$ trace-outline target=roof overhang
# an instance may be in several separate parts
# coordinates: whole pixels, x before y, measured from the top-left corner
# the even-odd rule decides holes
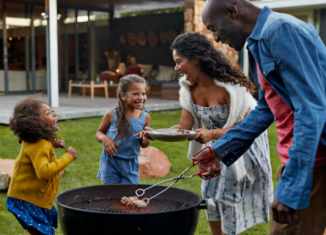
[[[258,7],[262,8],[265,6],[267,6],[274,10],[287,11],[302,10],[306,10],[326,8],[326,1],[324,0],[278,0],[274,1],[252,1],[252,3]]]
[[[149,10],[162,9],[183,6],[186,0],[152,0],[148,1],[144,0],[91,0],[93,1],[87,0],[57,0],[58,7],[75,8],[80,9],[102,11],[106,11],[113,10],[119,13],[129,12],[141,10]],[[12,0],[12,2],[28,3],[39,4],[45,4],[45,0]]]
[[[122,1],[120,2],[115,4],[114,8],[114,12],[117,14],[121,14],[122,13],[140,11],[149,10],[164,9],[171,8],[180,7],[184,6],[184,1],[175,1],[169,2],[165,1],[144,1],[137,3],[132,3],[126,4]]]

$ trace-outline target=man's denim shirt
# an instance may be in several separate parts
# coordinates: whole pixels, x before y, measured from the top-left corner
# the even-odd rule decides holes
[[[247,116],[243,122],[227,132],[212,146],[217,154],[228,167],[232,164],[250,147],[254,139],[258,136],[274,122],[274,117],[265,100],[264,93],[260,88],[257,74],[256,61],[264,77],[274,89],[291,108],[294,112],[293,144],[289,151],[289,160],[276,188],[275,199],[294,209],[303,209],[309,207],[310,194],[312,183],[312,175],[317,147],[320,141],[326,144],[326,58],[326,48],[313,27],[289,15],[274,12],[266,6],[261,12],[251,35],[247,40],[250,60],[250,68],[259,92],[259,100],[255,109]]]

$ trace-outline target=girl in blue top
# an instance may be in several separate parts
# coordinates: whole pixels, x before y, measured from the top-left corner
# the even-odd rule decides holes
[[[148,85],[145,79],[136,75],[129,75],[120,79],[118,86],[117,96],[118,98],[118,107],[107,111],[103,118],[101,123],[96,133],[96,138],[98,141],[103,143],[103,150],[101,155],[99,171],[97,177],[106,184],[122,183],[123,184],[139,184],[139,166],[138,157],[140,154],[140,146],[144,148],[148,147],[150,140],[146,138],[146,136],[143,131],[150,126],[151,118],[149,114],[143,109],[147,98]]]

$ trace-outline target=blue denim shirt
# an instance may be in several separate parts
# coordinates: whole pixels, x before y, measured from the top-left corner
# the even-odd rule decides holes
[[[261,12],[251,35],[247,40],[249,53],[250,66],[253,77],[258,86],[259,100],[256,107],[243,122],[225,134],[212,146],[219,157],[228,166],[234,163],[250,146],[254,139],[258,136],[274,122],[274,117],[264,98],[264,92],[260,89],[257,74],[256,61],[264,77],[274,89],[291,108],[294,112],[293,144],[289,151],[289,160],[275,190],[275,199],[294,209],[303,209],[309,206],[313,167],[318,144],[321,140],[326,145],[326,48],[313,27],[289,15],[274,12],[266,6]]]

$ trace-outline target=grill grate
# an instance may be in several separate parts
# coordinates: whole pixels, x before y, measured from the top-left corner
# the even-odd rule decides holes
[[[130,206],[125,206],[121,204],[121,199],[93,199],[95,200],[84,201],[72,204],[71,206],[77,208],[90,211],[104,212],[127,213],[141,214],[150,213],[155,213],[173,211],[190,207],[188,203],[171,200],[161,199],[152,199],[149,203],[146,208],[133,208]]]

